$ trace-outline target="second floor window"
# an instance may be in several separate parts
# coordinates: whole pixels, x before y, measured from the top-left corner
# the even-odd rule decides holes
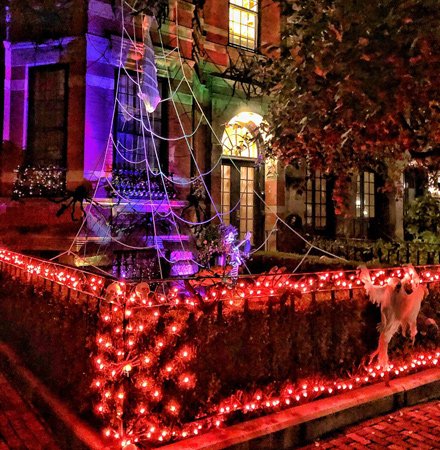
[[[229,5],[229,43],[241,47],[251,50],[256,50],[258,43],[257,35],[258,29],[258,0],[230,0]]]
[[[67,129],[67,67],[58,65],[30,67],[29,72],[29,114],[28,118],[27,165],[42,167],[53,166],[65,167],[66,163]]]
[[[370,172],[363,172],[357,175],[356,200],[356,218],[375,218],[375,178],[374,173]]]
[[[158,171],[161,165],[163,153],[162,148],[164,141],[160,138],[164,133],[162,121],[163,109],[163,102],[159,103],[154,113],[148,114],[139,96],[139,81],[137,72],[121,72],[119,76],[119,84],[117,88],[117,106],[114,130],[114,169],[130,167],[132,169],[145,171],[148,166],[153,171]],[[163,88],[159,79],[159,89]]]

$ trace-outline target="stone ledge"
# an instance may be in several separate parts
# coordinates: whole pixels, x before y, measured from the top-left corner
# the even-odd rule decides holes
[[[61,448],[73,450],[81,450],[85,449],[100,450],[110,449],[103,442],[99,434],[76,416],[64,403],[54,396],[42,382],[25,367],[20,359],[9,346],[0,341],[0,369],[4,371],[8,376],[14,380],[14,385],[25,399],[27,401],[35,406],[49,425]]]
[[[295,446],[303,445],[310,442],[327,433],[341,428],[373,417],[391,412],[399,408],[440,397],[440,369],[430,369],[399,379],[390,381],[389,387],[384,382],[361,388],[339,395],[315,401],[223,429],[212,431],[203,435],[180,442],[161,447],[161,450],[272,450],[290,449]]]

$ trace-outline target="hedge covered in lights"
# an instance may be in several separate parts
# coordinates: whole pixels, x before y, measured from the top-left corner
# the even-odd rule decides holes
[[[304,275],[274,273],[262,276],[240,278],[236,284],[217,278],[151,284],[143,283],[132,286],[107,280],[0,250],[0,268],[19,279],[20,283],[35,286],[36,292],[46,292],[41,298],[31,292],[13,297],[14,307],[8,306],[8,297],[0,294],[0,311],[8,311],[10,319],[22,324],[33,351],[49,355],[58,354],[51,346],[67,348],[65,360],[53,359],[52,370],[58,386],[67,374],[82,385],[78,396],[85,400],[95,399],[92,408],[104,425],[104,434],[122,445],[135,442],[147,442],[153,445],[198,434],[212,428],[356,387],[389,376],[393,377],[423,367],[435,366],[438,361],[439,335],[435,328],[421,323],[415,354],[402,337],[394,337],[391,357],[397,362],[386,372],[380,367],[363,367],[361,359],[377,346],[376,325],[380,319],[378,309],[367,301],[355,272],[332,272]],[[436,308],[439,296],[436,288],[440,273],[438,267],[422,268],[420,275],[429,284],[430,294],[422,306],[422,313],[440,322]],[[389,275],[401,275],[397,269],[389,272],[376,271],[376,283],[383,283]],[[79,361],[71,357],[73,348],[84,344],[84,340],[90,344],[80,354]],[[41,310],[35,317],[48,325],[32,327],[32,312]],[[94,353],[86,369],[84,359],[91,348]],[[75,331],[72,325],[77,321],[87,323]],[[44,332],[57,339],[42,338]],[[20,309],[29,311],[20,318]],[[75,339],[69,339],[69,333],[75,333]]]
[[[90,387],[93,377],[93,368],[90,363],[90,355],[95,349],[96,321],[98,314],[98,303],[93,297],[85,298],[81,296],[74,302],[66,302],[64,291],[62,296],[57,292],[39,290],[27,285],[5,273],[0,272],[0,339],[12,346],[28,367],[52,389],[59,396],[66,399],[71,407],[86,418],[93,418],[91,411],[91,404],[93,397]]]

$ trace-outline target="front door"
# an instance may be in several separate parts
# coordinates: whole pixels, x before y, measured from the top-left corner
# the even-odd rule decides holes
[[[254,166],[250,164],[232,164],[225,160],[222,164],[221,169],[221,208],[224,223],[234,225],[239,231],[239,236],[241,240],[249,230],[254,237],[255,199],[254,191],[256,187],[256,171]]]

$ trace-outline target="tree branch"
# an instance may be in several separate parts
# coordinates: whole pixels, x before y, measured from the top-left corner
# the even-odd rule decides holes
[[[426,151],[422,151],[412,150],[409,151],[412,158],[417,159],[436,158],[440,158],[440,147],[436,147]]]

